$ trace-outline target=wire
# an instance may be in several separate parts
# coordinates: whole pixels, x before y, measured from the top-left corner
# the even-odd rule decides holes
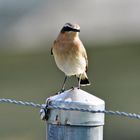
[[[37,104],[32,102],[27,102],[19,101],[12,99],[0,98],[0,103],[9,103],[19,105],[27,106],[31,106],[36,108],[40,108],[43,106],[41,104]]]
[[[12,99],[0,98],[0,103],[9,103],[19,105],[26,106],[30,106],[35,108],[46,109],[44,110],[53,109],[65,110],[76,111],[86,112],[97,113],[104,113],[109,115],[122,116],[130,118],[139,119],[140,119],[140,114],[130,113],[117,111],[107,110],[97,110],[87,109],[75,107],[74,108],[70,107],[62,107],[52,104],[53,105],[49,104],[47,106],[43,104],[41,105],[42,104],[37,104],[33,102],[29,102],[19,101]],[[64,103],[67,104],[67,102]]]

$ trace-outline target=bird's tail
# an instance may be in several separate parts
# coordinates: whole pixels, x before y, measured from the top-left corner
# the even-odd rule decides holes
[[[81,78],[78,77],[78,82],[80,79],[80,85],[82,86],[86,86],[90,85],[90,83],[87,76],[86,72],[84,73],[80,76]]]

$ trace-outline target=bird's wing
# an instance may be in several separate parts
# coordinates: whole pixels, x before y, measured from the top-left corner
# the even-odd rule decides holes
[[[53,55],[53,47],[56,43],[56,40],[55,40],[52,47],[51,48],[51,55]]]
[[[83,45],[83,43],[81,49],[82,47],[82,54],[86,61],[86,71],[87,73],[88,65],[88,60],[86,50]]]
[[[53,47],[51,47],[51,55],[53,55]]]

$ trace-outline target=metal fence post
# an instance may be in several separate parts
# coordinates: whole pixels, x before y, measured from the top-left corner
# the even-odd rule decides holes
[[[50,113],[48,118],[47,125],[46,133],[47,135],[46,140],[103,140],[103,133],[104,117],[104,113],[97,113],[83,112],[79,111],[67,110],[51,109],[49,113]],[[75,88],[63,92],[63,93],[50,97],[50,99],[54,105],[58,105],[61,107],[75,108],[90,109],[99,110],[103,110],[105,109],[105,105],[104,101],[95,96],[88,93],[80,89]]]

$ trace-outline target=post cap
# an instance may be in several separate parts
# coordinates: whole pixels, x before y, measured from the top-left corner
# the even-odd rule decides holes
[[[87,92],[77,88],[75,88],[63,92],[63,93],[50,97],[49,100],[51,101],[50,104],[56,106],[67,108],[72,108],[87,109],[91,109],[96,111],[99,110],[104,110],[105,108],[105,102],[101,99]],[[104,113],[95,113],[78,111],[76,110],[77,111],[70,109],[72,110],[67,110],[51,109],[50,111],[50,115],[48,119],[48,123],[54,124],[67,125],[74,125],[91,126],[95,126],[104,125]]]

